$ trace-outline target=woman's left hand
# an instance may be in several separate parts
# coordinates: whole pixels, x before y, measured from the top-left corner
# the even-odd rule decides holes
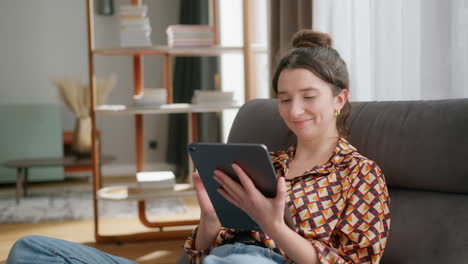
[[[240,180],[241,184],[238,183],[233,180],[226,174],[219,170],[215,170],[215,175],[214,179],[222,186],[218,190],[221,195],[230,202],[242,210],[247,214],[261,227],[264,232],[268,233],[285,224],[284,221],[284,213],[286,189],[284,179],[284,177],[278,177],[276,198],[267,198],[259,191],[246,173],[237,164],[233,164],[232,167]]]

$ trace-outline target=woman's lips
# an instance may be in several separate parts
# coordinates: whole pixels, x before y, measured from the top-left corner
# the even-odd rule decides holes
[[[295,124],[297,126],[301,126],[305,124],[306,123],[312,119],[304,119],[302,120],[296,120],[292,121],[294,125]]]

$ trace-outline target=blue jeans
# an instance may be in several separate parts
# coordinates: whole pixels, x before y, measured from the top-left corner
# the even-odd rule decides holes
[[[282,256],[270,249],[252,245],[247,245],[240,243],[236,243],[234,244],[228,244],[217,247],[211,250],[209,254],[203,259],[202,264],[231,264],[237,263],[241,264],[245,263],[258,264],[282,264],[286,263]]]
[[[27,236],[17,241],[12,248],[7,259],[7,264],[34,263],[40,264],[45,263],[92,264],[90,263],[135,264],[135,262],[119,257],[108,254],[91,247],[71,242],[53,238],[37,236]]]

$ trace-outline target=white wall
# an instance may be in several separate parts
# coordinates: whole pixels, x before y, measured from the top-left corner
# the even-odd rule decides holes
[[[42,1],[9,0],[0,2],[0,90],[0,103],[56,103],[58,100],[55,89],[48,81],[49,76],[68,73],[81,77],[85,76],[85,56],[86,45],[85,24],[84,1],[54,1],[48,0]]]
[[[21,0],[1,0],[0,5],[0,104],[13,103],[61,103],[55,87],[47,81],[49,77],[58,77],[68,74],[75,76],[83,82],[88,82],[87,59],[86,0],[43,0],[39,1]],[[134,172],[134,141],[133,116],[98,116],[98,127],[102,133],[102,152],[116,156],[117,160],[110,165],[104,167],[104,174],[124,174]],[[117,85],[109,96],[107,103],[131,103],[133,79],[131,57],[107,57],[95,56],[97,78],[103,78],[113,72],[117,73],[119,79]],[[149,16],[153,29],[152,36],[153,44],[166,44],[165,29],[167,25],[178,23],[179,1],[153,0],[143,2],[149,5]],[[145,134],[147,141],[154,138],[159,143],[156,151],[146,150],[147,167],[153,167],[157,164],[165,162],[167,135],[167,116],[153,116],[145,116]],[[118,17],[115,13],[113,16],[105,16],[95,15],[96,47],[115,47],[119,45]],[[145,57],[145,87],[162,87],[162,57]],[[62,125],[64,130],[73,130],[74,115],[63,106]],[[115,0],[114,4],[116,13],[119,5],[130,1]]]

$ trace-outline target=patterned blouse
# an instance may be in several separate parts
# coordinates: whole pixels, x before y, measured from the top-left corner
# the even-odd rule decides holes
[[[375,162],[359,154],[355,148],[341,137],[331,159],[324,164],[314,167],[306,172],[301,176],[286,180],[287,194],[286,201],[296,226],[296,232],[310,242],[317,252],[320,263],[379,263],[385,248],[390,229],[389,199],[388,192],[384,176]],[[209,250],[193,250],[197,231],[196,227],[185,243],[184,247],[189,256],[190,263],[200,263],[212,248],[228,243],[240,232],[239,230],[222,228],[218,234],[214,244]],[[270,154],[278,176],[285,176],[297,149],[292,146],[285,151]],[[287,255],[266,234],[256,231],[251,231],[251,236],[257,241],[288,259]]]

